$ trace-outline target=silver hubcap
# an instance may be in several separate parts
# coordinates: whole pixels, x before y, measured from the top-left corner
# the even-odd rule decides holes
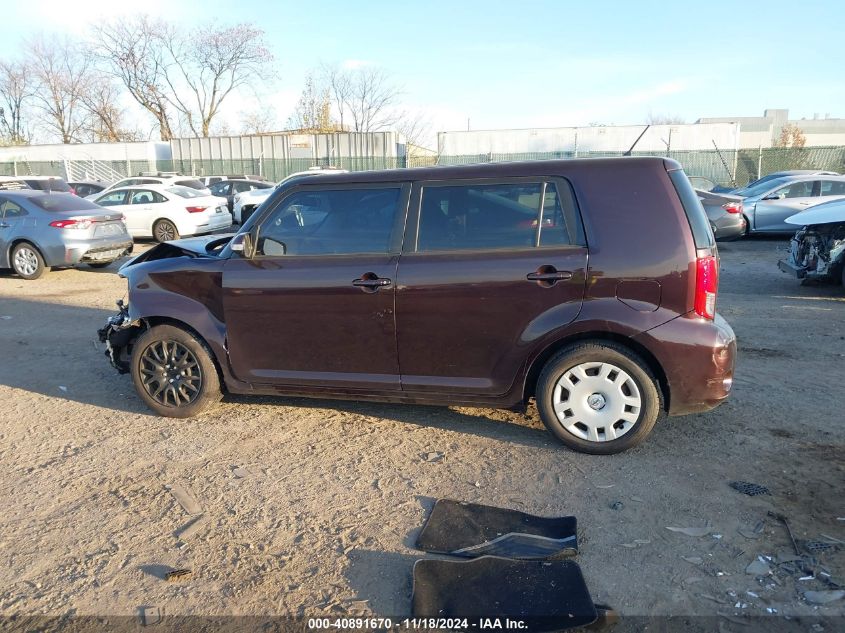
[[[30,275],[34,274],[38,267],[38,262],[36,253],[28,248],[24,247],[18,249],[14,257],[14,265],[17,272],[24,275]]]
[[[162,222],[157,225],[156,230],[156,235],[159,241],[170,241],[175,239],[175,235],[176,233],[174,228],[171,224],[166,222]]]
[[[560,423],[568,432],[581,439],[593,442],[605,442],[617,439],[632,429],[638,420],[642,404],[642,398],[637,384],[624,370],[610,363],[600,362],[586,362],[570,368],[557,380],[552,397],[553,408]]]

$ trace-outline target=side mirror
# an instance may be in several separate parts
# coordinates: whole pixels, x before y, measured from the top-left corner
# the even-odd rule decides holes
[[[236,252],[242,254],[243,257],[250,259],[255,255],[255,241],[251,232],[247,233],[240,233],[233,237],[229,245],[232,252]]]
[[[768,195],[763,198],[762,199],[762,200],[767,201],[784,199],[785,198],[785,194],[780,194],[774,193]]]

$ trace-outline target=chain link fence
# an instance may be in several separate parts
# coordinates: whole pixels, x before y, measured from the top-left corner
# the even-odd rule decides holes
[[[271,181],[278,181],[293,173],[306,170],[316,165],[331,166],[354,171],[445,165],[455,165],[509,161],[610,157],[622,156],[624,151],[612,152],[556,152],[538,153],[483,154],[448,156],[400,157],[338,157],[330,159],[259,159],[159,160],[156,164],[156,171],[198,176],[219,175],[256,175]],[[679,161],[688,175],[706,177],[718,184],[727,185],[743,185],[763,175],[777,171],[797,169],[814,169],[845,173],[845,147],[770,148],[727,150],[707,150],[669,151],[659,155]],[[64,161],[49,161],[33,162],[20,161],[0,163],[0,176],[48,175],[66,177],[66,165]],[[101,161],[104,165],[125,176],[151,172],[150,161]],[[633,152],[633,156],[655,156],[654,152]]]

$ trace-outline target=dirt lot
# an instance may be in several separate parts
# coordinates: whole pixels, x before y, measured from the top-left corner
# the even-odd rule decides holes
[[[798,541],[845,541],[845,457],[842,434],[845,406],[845,294],[840,286],[802,286],[777,270],[776,261],[784,240],[756,239],[722,246],[721,310],[741,341],[734,396],[724,406],[707,414],[663,420],[643,447],[613,458],[573,454],[554,442],[535,417],[484,409],[442,408],[268,398],[231,398],[207,416],[185,421],[153,417],[137,398],[128,378],[113,371],[94,343],[95,333],[126,289],[114,268],[53,271],[34,283],[0,272],[0,615],[24,614],[137,615],[142,606],[157,606],[168,614],[409,615],[414,539],[436,497],[500,505],[543,515],[574,514],[579,522],[581,565],[594,599],[614,606],[624,615],[728,615],[719,621],[723,630],[746,630],[738,619],[749,614],[845,615],[845,599],[819,607],[806,603],[804,591],[830,588],[785,562],[759,578],[744,571],[759,556],[788,557],[792,549],[784,528],[767,511],[785,513]],[[204,523],[188,537],[178,533],[192,520],[168,487],[181,485],[200,505]],[[817,572],[845,578],[845,546],[819,553]],[[727,487],[732,479],[768,485],[773,494],[749,498]],[[708,525],[713,533],[697,538],[665,529]],[[191,568],[191,578],[167,583],[162,576],[171,568]]]

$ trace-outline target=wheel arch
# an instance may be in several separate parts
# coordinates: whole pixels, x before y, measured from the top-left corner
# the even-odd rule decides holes
[[[45,266],[49,268],[52,264],[48,260],[45,254],[45,249],[40,246],[37,241],[27,237],[19,236],[20,237],[13,238],[8,247],[5,254],[7,264],[11,267],[12,261],[11,254],[15,247],[21,243],[25,243],[29,244],[35,248],[44,260]]]
[[[221,389],[225,390],[225,377],[221,367],[220,360],[215,353],[213,348],[202,334],[192,326],[185,322],[171,317],[155,316],[141,318],[142,326],[138,328],[128,343],[132,346],[141,334],[153,327],[159,325],[169,325],[183,330],[189,333],[198,340],[201,345],[206,349],[215,367],[220,383]]]
[[[588,331],[571,335],[560,339],[550,344],[539,354],[533,360],[526,375],[523,388],[523,401],[527,402],[529,398],[534,396],[538,379],[543,368],[549,360],[562,349],[572,344],[593,341],[600,343],[605,342],[611,342],[624,347],[643,359],[657,380],[662,399],[662,406],[664,411],[668,411],[670,402],[670,389],[664,370],[654,355],[644,346],[640,343],[627,336],[611,332]]]

